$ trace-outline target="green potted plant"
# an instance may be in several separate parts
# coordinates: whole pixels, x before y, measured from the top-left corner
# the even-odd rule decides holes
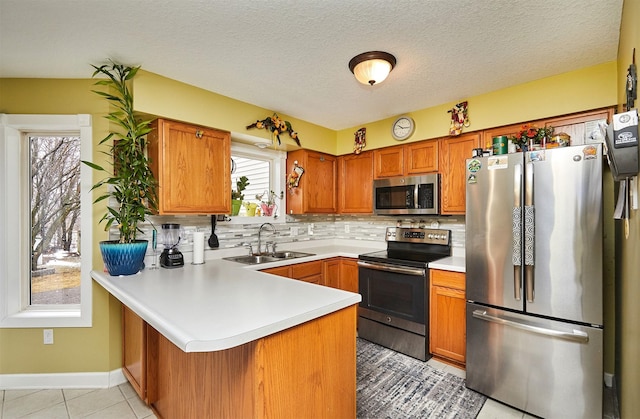
[[[248,178],[245,176],[241,176],[236,182],[236,189],[232,189],[231,195],[232,203],[232,215],[237,216],[241,207],[244,196],[243,192],[249,184]]]
[[[156,183],[145,151],[147,143],[146,135],[151,131],[150,125],[151,121],[138,119],[134,114],[133,105],[133,96],[128,84],[136,74],[140,67],[129,67],[111,61],[110,65],[92,66],[95,70],[92,77],[105,75],[106,79],[101,79],[94,84],[104,86],[107,91],[92,91],[108,101],[113,109],[105,118],[109,120],[111,128],[109,133],[99,144],[104,144],[111,140],[109,151],[104,153],[112,159],[112,172],[92,162],[82,161],[87,165],[98,171],[105,173],[105,177],[93,186],[93,190],[107,185],[107,191],[96,199],[94,203],[109,199],[107,210],[98,222],[105,223],[105,232],[115,223],[120,233],[120,239],[100,242],[100,250],[108,272],[112,275],[128,275],[135,274],[144,267],[144,258],[148,244],[148,240],[137,240],[137,233],[140,232],[139,223],[144,222],[147,216],[153,214],[157,209]]]

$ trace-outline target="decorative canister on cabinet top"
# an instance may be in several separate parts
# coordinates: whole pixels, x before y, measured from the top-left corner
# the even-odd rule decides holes
[[[495,136],[497,137],[493,137],[493,155],[496,155],[507,154],[508,150],[508,137],[506,136]]]

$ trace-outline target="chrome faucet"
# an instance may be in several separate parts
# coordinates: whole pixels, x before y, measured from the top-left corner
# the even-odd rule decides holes
[[[261,236],[262,232],[265,227],[270,227],[272,230],[274,238],[277,233],[277,231],[274,225],[270,223],[264,223],[260,226],[259,230],[258,235],[257,254],[261,254]]]

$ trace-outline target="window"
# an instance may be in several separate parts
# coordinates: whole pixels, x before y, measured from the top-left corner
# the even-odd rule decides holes
[[[243,144],[233,143],[231,148],[232,160],[232,172],[231,176],[232,190],[236,190],[236,181],[243,176],[248,177],[249,184],[243,192],[245,204],[241,209],[237,217],[232,217],[231,222],[245,223],[274,222],[284,222],[286,203],[286,188],[285,177],[286,153],[281,151],[266,149],[261,149]],[[258,217],[251,217],[248,210],[251,203],[258,204],[267,201],[271,190],[275,193],[276,208],[274,214],[278,216],[274,219],[272,215],[268,221],[264,216]],[[262,200],[258,199],[255,195],[262,196]]]
[[[80,304],[80,258],[79,239],[81,235],[80,169],[80,137],[76,135],[66,135],[62,136],[43,133],[27,133],[25,136],[29,146],[30,190],[30,247],[24,251],[31,251],[30,286],[30,305],[39,305]]]
[[[79,164],[80,159],[91,160],[92,148],[91,115],[0,115],[0,327],[86,327],[91,325],[91,288],[92,244],[91,196],[92,174],[90,168]],[[82,217],[83,212],[90,215]]]

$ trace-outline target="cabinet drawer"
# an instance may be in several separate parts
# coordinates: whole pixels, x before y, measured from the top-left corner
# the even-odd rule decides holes
[[[322,261],[315,261],[311,262],[292,265],[292,277],[296,279],[302,279],[306,277],[314,276],[319,275],[317,276],[322,277]]]
[[[465,291],[465,274],[460,272],[456,272],[440,270],[430,270],[431,286],[439,286],[451,288],[460,290]]]
[[[297,278],[297,279],[301,281],[308,282],[321,285],[323,280],[323,278],[321,274],[318,274],[314,275],[308,276]]]

